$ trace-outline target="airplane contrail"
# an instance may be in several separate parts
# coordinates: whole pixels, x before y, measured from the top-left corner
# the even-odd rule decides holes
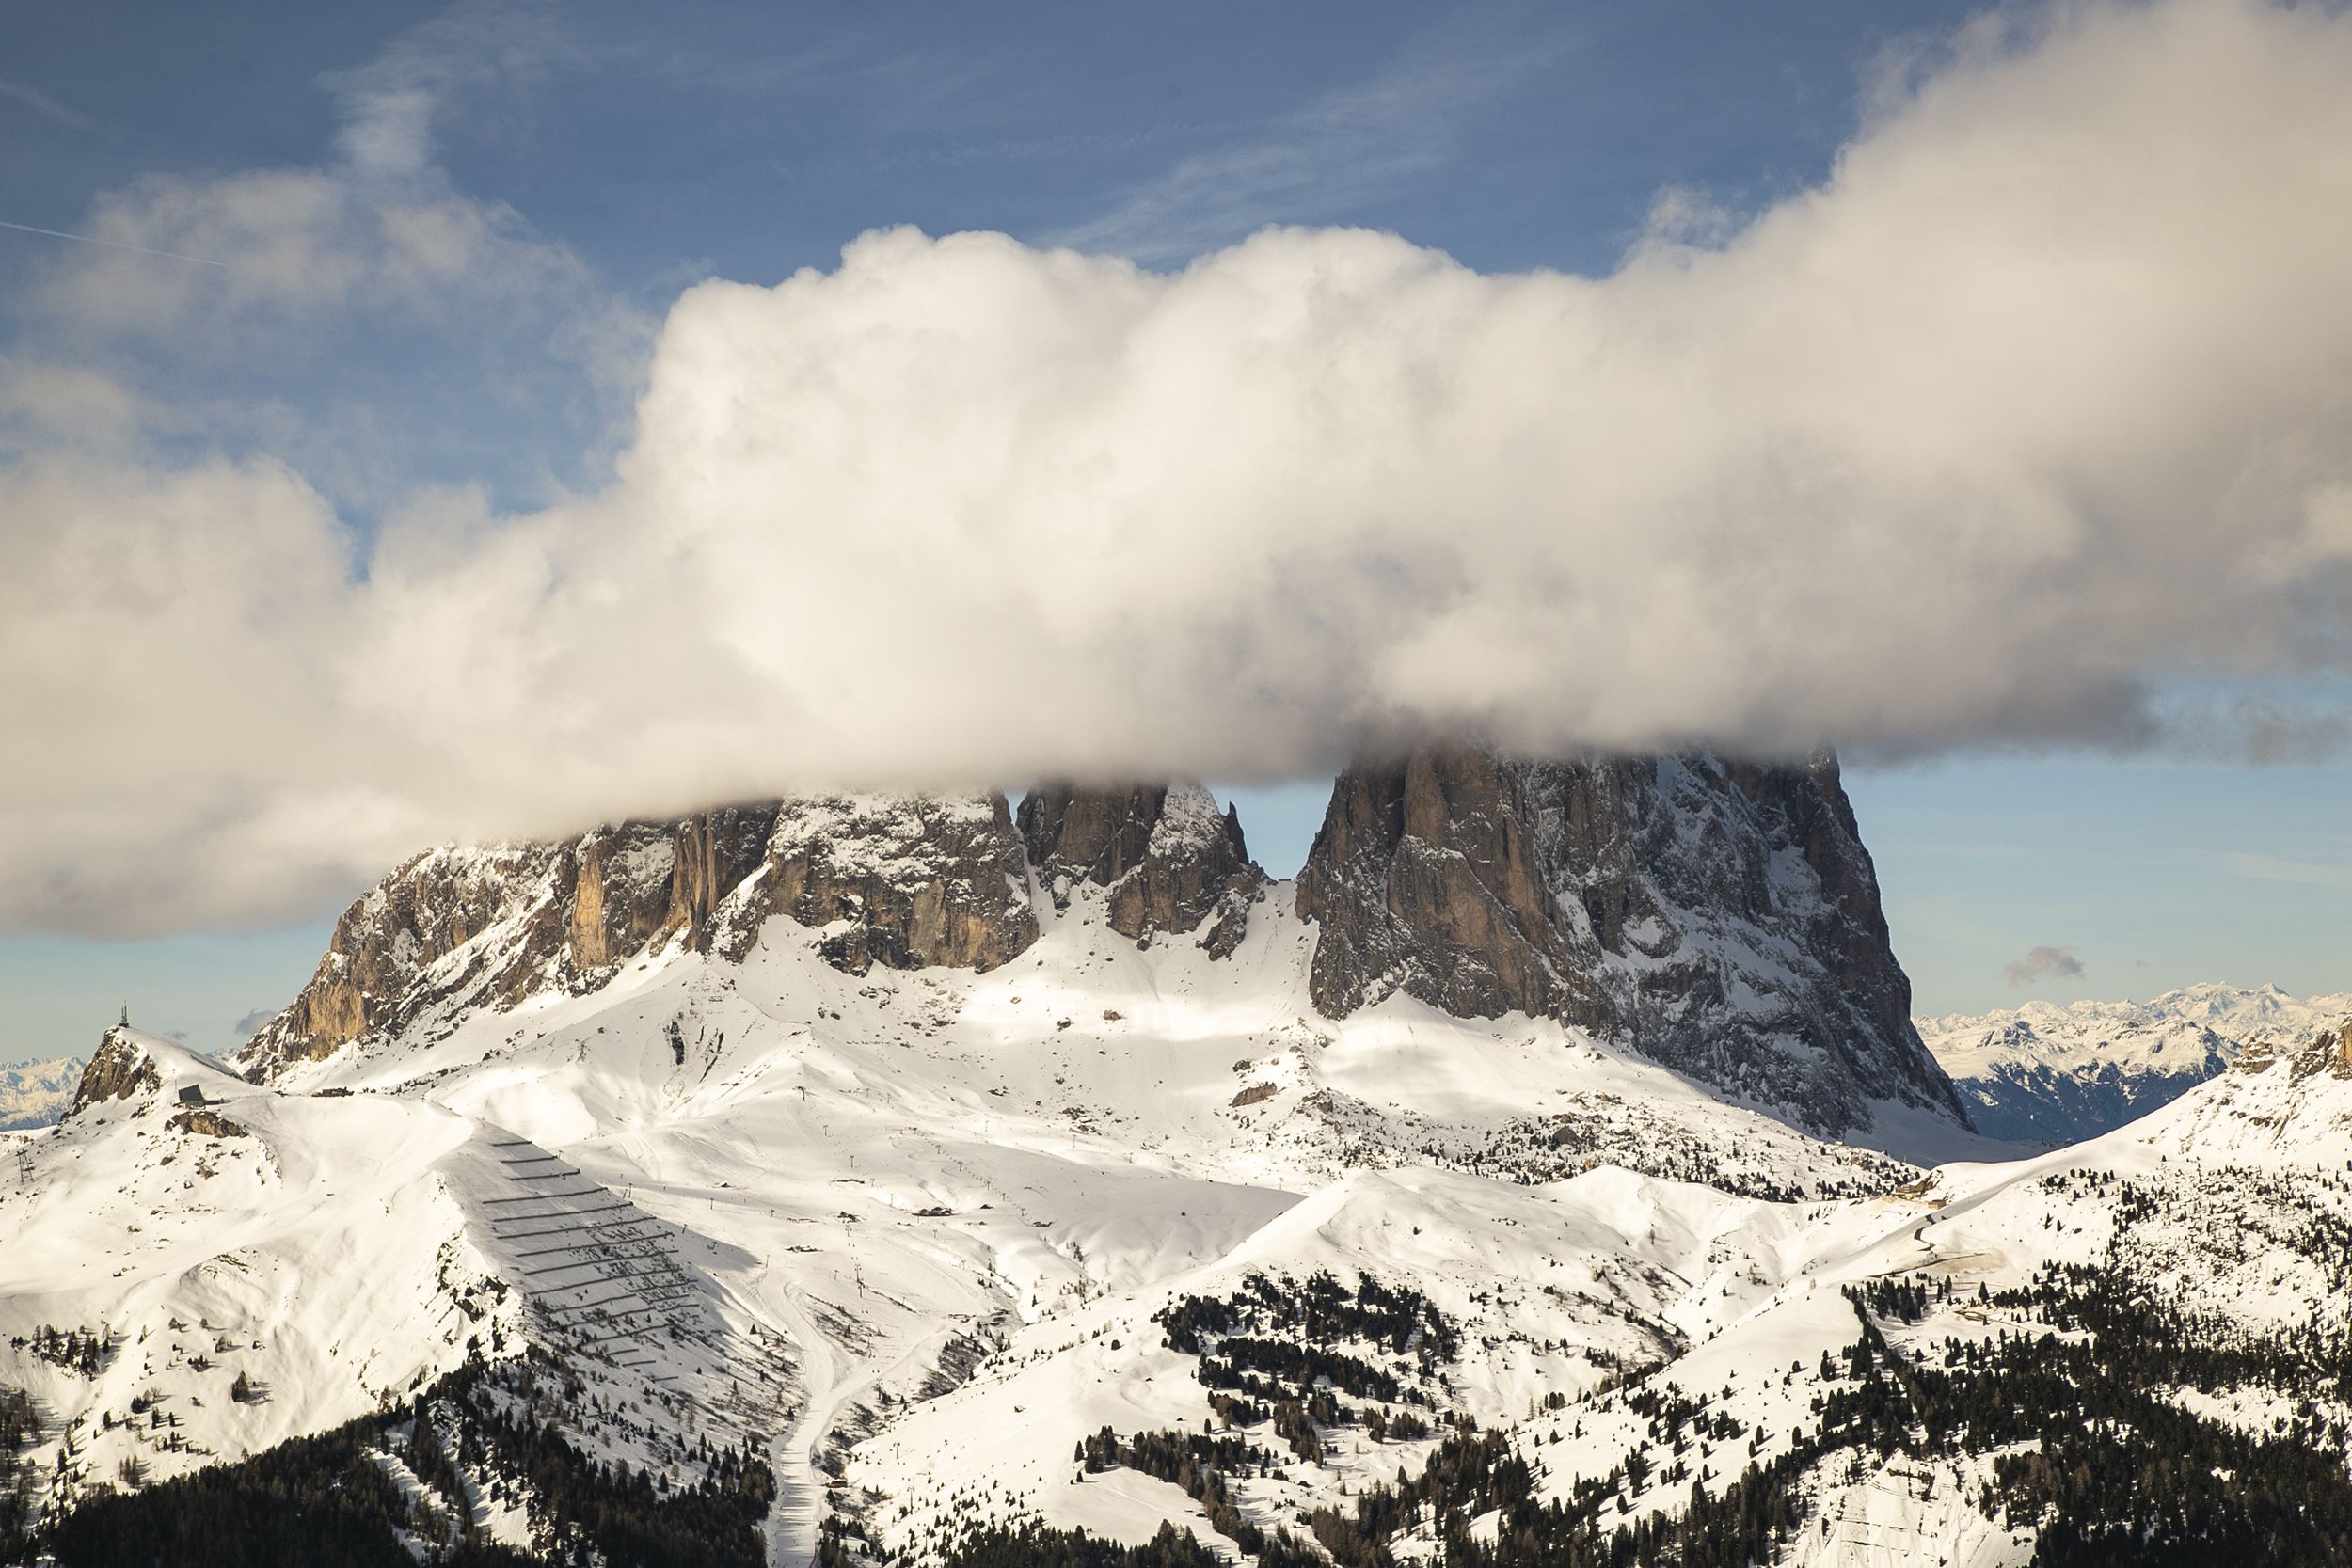
[[[76,241],[158,257],[223,268],[230,266],[226,261],[142,246],[107,239],[72,233],[0,220],[0,229]]]

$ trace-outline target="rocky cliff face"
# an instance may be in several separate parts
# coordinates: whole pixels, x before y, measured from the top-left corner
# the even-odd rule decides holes
[[[1063,908],[1075,886],[1086,882],[1109,890],[1105,919],[1115,931],[1147,945],[1157,934],[1189,934],[1207,925],[1200,942],[1216,958],[1228,957],[1246,933],[1248,909],[1265,884],[1264,873],[1249,860],[1238,816],[1230,809],[1220,815],[1210,793],[1195,784],[1112,790],[1041,787],[1024,798],[1019,816],[1020,833],[1042,888]]]
[[[946,964],[985,969],[1005,961],[1036,939],[1020,845],[1002,797],[960,800],[876,797],[831,797],[723,808],[675,821],[602,827],[569,842],[438,848],[413,859],[343,913],[314,978],[240,1053],[246,1068],[265,1077],[294,1062],[322,1059],[361,1036],[401,1030],[431,1011],[513,1004],[550,989],[580,994],[608,982],[623,963],[671,942],[737,959],[750,950],[771,913],[820,929],[824,956],[843,970]]]
[[[788,803],[780,811],[768,848],[765,911],[787,912],[803,926],[822,927],[824,954],[838,968],[860,974],[874,962],[897,970],[937,965],[987,971],[1010,960],[1037,939],[1038,922],[1029,903],[1026,864],[1003,796],[972,799],[834,797]]]
[[[160,1088],[160,1074],[152,1058],[123,1030],[108,1030],[87,1063],[65,1117],[70,1119],[93,1104],[151,1093]]]
[[[1398,990],[1461,1017],[1518,1011],[1550,1017],[1622,1040],[1664,1064],[1832,1132],[1867,1126],[1870,1100],[1895,1100],[1964,1120],[1949,1082],[1922,1047],[1909,1018],[1909,984],[1891,952],[1874,875],[1832,758],[1795,768],[1745,765],[1704,756],[1531,762],[1464,750],[1419,753],[1397,765],[1353,768],[1341,778],[1298,885],[1298,912],[1319,926],[1310,986],[1318,1008],[1338,1017]]]

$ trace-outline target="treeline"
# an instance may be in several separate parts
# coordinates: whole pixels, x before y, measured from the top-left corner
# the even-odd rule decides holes
[[[371,1417],[319,1435],[287,1441],[240,1463],[203,1469],[130,1493],[96,1493],[45,1530],[42,1544],[63,1568],[119,1568],[128,1564],[167,1563],[184,1568],[413,1568],[414,1560],[397,1534],[409,1521],[409,1502],[371,1455],[383,1422]],[[533,1560],[501,1546],[467,1544],[437,1557],[449,1568],[529,1568]]]
[[[1748,1163],[1738,1151],[1692,1139],[1687,1132],[1656,1124],[1628,1128],[1589,1117],[1559,1117],[1515,1123],[1471,1146],[1425,1140],[1418,1151],[1433,1166],[1524,1185],[1538,1185],[1572,1178],[1601,1164],[1612,1164],[1655,1178],[1709,1186],[1740,1196],[1784,1203],[1872,1197],[1916,1180],[1922,1172],[1893,1158],[1857,1149],[1844,1150],[1843,1167],[1833,1173],[1816,1168],[1801,1177]]]
[[[1165,1522],[1151,1544],[1131,1547],[1092,1536],[1082,1530],[1060,1531],[1032,1521],[1019,1526],[993,1525],[974,1530],[944,1558],[945,1568],[1222,1568],[1221,1560],[1188,1532]],[[820,1568],[832,1568],[820,1556]]]
[[[1402,1390],[1394,1374],[1352,1355],[1317,1345],[1236,1335],[1220,1340],[1213,1351],[1200,1354],[1197,1375],[1200,1384],[1212,1389],[1228,1389],[1258,1397],[1280,1397],[1285,1385],[1303,1392],[1324,1383],[1354,1396],[1396,1403],[1402,1396],[1411,1402],[1427,1402],[1419,1390]]]
[[[590,1460],[554,1427],[500,1398],[485,1370],[477,1365],[453,1376],[465,1381],[448,1396],[463,1405],[469,1418],[459,1429],[459,1461],[528,1489],[559,1542],[580,1537],[592,1544],[606,1563],[644,1568],[765,1568],[765,1549],[760,1525],[774,1498],[773,1476],[765,1463],[731,1448],[707,1451],[707,1474],[695,1484],[663,1491],[648,1472]]]
[[[2120,1270],[2051,1269],[2028,1287],[1989,1298],[1987,1305],[2032,1313],[2040,1331],[1998,1330],[1991,1340],[1948,1338],[1917,1359],[1889,1344],[1872,1318],[1917,1322],[1946,1289],[1885,1280],[1850,1291],[1861,1334],[1840,1357],[1824,1356],[1810,1425],[1768,1461],[1757,1433],[1737,1475],[1689,1470],[1690,1444],[1746,1435],[1738,1420],[1680,1390],[1634,1389],[1628,1404],[1649,1420],[1647,1438],[1606,1475],[1581,1479],[1552,1498],[1538,1497],[1532,1465],[1501,1433],[1452,1432],[1418,1474],[1365,1489],[1348,1509],[1317,1509],[1309,1528],[1338,1568],[1392,1568],[1391,1542],[1415,1527],[1434,1534],[1448,1568],[1757,1568],[1779,1560],[1809,1513],[1807,1474],[1840,1460],[1856,1481],[1874,1461],[2016,1449],[1995,1460],[1993,1481],[1972,1500],[1987,1517],[2033,1529],[2037,1568],[2107,1568],[2241,1560],[2277,1568],[2322,1568],[2352,1561],[2352,1477],[2344,1425],[2304,1398],[2283,1428],[2257,1434],[2191,1414],[2169,1396],[2170,1388],[2309,1389],[2315,1342],[2286,1335],[2233,1343],[2137,1292]],[[1191,1449],[1149,1450],[1162,1470],[1175,1455],[1179,1485],[1188,1461],[1196,1496],[1223,1497],[1200,1479],[1217,1460],[1263,1463],[1247,1449]],[[1299,1544],[1262,1536],[1261,1564],[1288,1568]],[[1144,1448],[1098,1435],[1091,1451],[1146,1459]],[[1687,1479],[1688,1494],[1637,1520],[1627,1516]],[[1496,1528],[1472,1535],[1470,1521],[1494,1513]]]
[[[87,1379],[98,1378],[110,1359],[116,1341],[104,1329],[95,1333],[85,1329],[62,1329],[44,1323],[36,1328],[30,1338],[21,1336],[12,1338],[11,1344],[20,1351],[29,1348],[36,1356],[55,1366]]]
[[[1087,1475],[1121,1465],[1176,1485],[1203,1509],[1213,1530],[1233,1541],[1242,1552],[1267,1568],[1295,1563],[1301,1567],[1318,1562],[1313,1554],[1300,1547],[1284,1529],[1269,1534],[1240,1512],[1229,1497],[1228,1474],[1268,1474],[1279,1461],[1267,1449],[1240,1437],[1163,1431],[1122,1440],[1107,1426],[1079,1445],[1075,1456]]]
[[[41,1408],[24,1389],[0,1387],[0,1561],[15,1562],[30,1555],[39,1485],[36,1468],[23,1454],[40,1435],[47,1418]]]
[[[414,1568],[401,1532],[413,1531],[438,1568],[538,1568],[593,1560],[617,1568],[759,1568],[766,1561],[761,1524],[773,1499],[773,1476],[757,1455],[702,1444],[699,1481],[670,1488],[641,1469],[592,1460],[535,1411],[533,1379],[563,1370],[532,1362],[489,1366],[476,1360],[434,1384],[410,1403],[406,1441],[397,1441],[397,1416],[373,1415],[315,1436],[291,1440],[234,1464],[212,1467],[128,1493],[98,1492],[40,1532],[35,1542],[65,1568],[165,1563],[193,1568]],[[485,1540],[466,1524],[472,1510],[460,1472],[532,1498],[532,1551]],[[424,1495],[411,1498],[389,1477],[378,1456],[397,1453],[423,1485]]]
[[[1426,1297],[1409,1288],[1393,1288],[1364,1275],[1351,1291],[1325,1270],[1298,1285],[1252,1273],[1234,1295],[1227,1298],[1185,1296],[1158,1314],[1170,1348],[1186,1354],[1202,1354],[1201,1335],[1295,1333],[1310,1345],[1329,1346],[1355,1340],[1369,1341],[1397,1354],[1419,1352],[1424,1372],[1437,1362],[1451,1360],[1459,1351],[1458,1329]]]

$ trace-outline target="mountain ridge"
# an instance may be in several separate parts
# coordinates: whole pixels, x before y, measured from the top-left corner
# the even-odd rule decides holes
[[[1290,895],[1314,949],[1313,1010],[1336,1018],[1395,987],[1463,1018],[1527,1012],[1630,1041],[1655,1059],[1821,1132],[1866,1129],[1883,1101],[1964,1124],[1964,1112],[1907,1021],[1908,989],[1878,904],[1875,878],[1832,759],[1779,769],[1697,757],[1531,764],[1468,750],[1422,755],[1391,773],[1355,768],[1336,779],[1326,830]],[[540,993],[585,994],[674,943],[739,963],[767,932],[815,931],[828,960],[843,970],[1000,967],[1030,950],[1044,909],[1065,907],[1077,885],[1104,889],[1109,927],[1139,943],[1193,931],[1214,958],[1237,949],[1270,884],[1248,856],[1239,819],[1196,785],[1034,789],[1015,816],[1003,797],[832,797],[771,802],[664,823],[599,828],[566,843],[429,850],[351,906],[310,984],[241,1050],[238,1060],[264,1078],[483,1002],[511,1009]],[[1434,881],[1396,867],[1437,867]],[[1463,983],[1424,983],[1442,969]]]
[[[2202,982],[2136,1002],[2026,1003],[2015,1008],[1919,1019],[1918,1028],[1990,1136],[2058,1145],[2105,1133],[2162,1105],[2226,1069],[2249,1044],[2299,1038],[2352,1012],[2352,993],[2296,1000],[2271,985],[2249,988]]]

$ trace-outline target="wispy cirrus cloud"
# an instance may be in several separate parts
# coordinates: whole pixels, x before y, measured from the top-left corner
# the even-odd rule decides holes
[[[2222,873],[2242,879],[2336,890],[2352,890],[2352,865],[2301,860],[2257,853],[2229,851],[2213,853],[2210,860]]]
[[[1443,166],[1455,151],[1464,117],[1513,87],[1563,44],[1517,37],[1508,45],[1474,33],[1444,35],[1406,54],[1367,80],[1321,95],[1294,113],[1213,150],[1185,156],[1164,173],[1131,188],[1104,214],[1044,236],[1047,243],[1160,263],[1180,261],[1232,243],[1268,224],[1327,221],[1396,184]]]
[[[111,129],[90,116],[27,84],[11,80],[0,80],[0,98],[6,98],[45,118],[74,129],[100,135],[112,135]]]

